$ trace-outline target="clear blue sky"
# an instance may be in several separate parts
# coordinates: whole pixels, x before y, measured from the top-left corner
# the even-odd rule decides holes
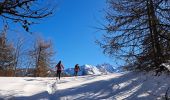
[[[54,16],[47,18],[43,21],[41,21],[39,25],[34,26],[33,30],[37,32],[42,34],[43,37],[52,39],[53,41],[56,53],[56,62],[61,59],[66,68],[71,67],[73,67],[77,62],[79,65],[88,64],[93,64],[91,65],[101,64],[105,62],[108,63],[114,64],[114,62],[107,56],[102,53],[102,49],[95,43],[95,39],[99,37],[102,33],[102,31],[97,32],[95,31],[99,31],[92,26],[98,27],[102,27],[97,20],[101,22],[104,17],[104,13],[103,9],[104,9],[106,5],[106,1],[104,0],[61,0],[58,4],[58,8]]]

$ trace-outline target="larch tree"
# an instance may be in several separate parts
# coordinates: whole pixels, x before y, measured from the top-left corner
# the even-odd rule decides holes
[[[30,56],[31,57],[33,62],[33,66],[35,67],[34,76],[37,77],[43,77],[48,76],[48,72],[50,69],[50,67],[52,63],[52,58],[54,54],[54,52],[52,46],[52,42],[50,41],[46,41],[41,39],[37,39],[37,41],[34,46],[34,49],[29,52]]]
[[[146,71],[154,70],[161,71],[164,69],[159,65],[169,59],[170,47],[170,1],[168,0],[107,0],[108,6],[107,10],[106,11],[106,18],[108,22],[108,23],[104,28],[107,32],[107,33],[103,35],[103,39],[100,41],[98,41],[99,45],[104,49],[104,53],[108,54],[113,57],[118,57],[123,59],[131,63],[128,65],[134,66],[138,69],[143,70],[148,70]]]
[[[12,76],[14,75],[13,68],[14,70],[14,66],[13,66],[15,62],[14,56],[14,52],[13,52],[15,49],[12,44],[13,43],[8,43],[8,40],[6,36],[7,32],[6,33],[7,28],[5,26],[4,30],[0,33],[0,67],[1,75],[4,76]]]

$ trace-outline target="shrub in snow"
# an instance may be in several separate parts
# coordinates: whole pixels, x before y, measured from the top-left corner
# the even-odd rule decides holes
[[[47,84],[47,92],[50,94],[54,94],[57,89],[57,82],[55,81],[56,82],[48,83]]]

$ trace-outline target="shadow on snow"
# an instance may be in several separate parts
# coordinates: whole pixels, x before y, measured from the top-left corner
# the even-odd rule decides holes
[[[159,93],[165,93],[165,92],[167,88],[168,84],[170,84],[170,81],[165,83],[165,80],[163,84],[159,81],[159,77],[152,76],[134,73],[128,73],[126,74],[121,75],[123,76],[116,77],[109,80],[104,80],[98,81],[91,83],[85,84],[78,87],[71,88],[57,91],[53,94],[52,95],[47,93],[47,91],[27,97],[15,97],[11,100],[22,100],[26,99],[31,100],[43,99],[56,100],[95,100],[106,99],[115,100],[119,99],[134,100],[154,100],[162,95]]]

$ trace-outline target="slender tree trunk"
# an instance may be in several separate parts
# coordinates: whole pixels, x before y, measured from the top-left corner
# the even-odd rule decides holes
[[[154,58],[153,57],[154,61],[154,67],[160,68],[157,70],[162,71],[161,68],[158,67],[162,62],[163,57],[162,52],[160,45],[160,43],[158,29],[157,25],[158,23],[157,17],[156,17],[154,8],[153,3],[153,1],[152,0],[148,0],[147,3],[148,12],[149,24],[150,31],[151,37],[152,46]]]
[[[168,57],[170,53],[170,33],[168,33],[168,38],[167,42],[168,40],[167,44],[168,43],[167,45],[168,49],[167,47]],[[168,59],[170,58],[169,56]]]

